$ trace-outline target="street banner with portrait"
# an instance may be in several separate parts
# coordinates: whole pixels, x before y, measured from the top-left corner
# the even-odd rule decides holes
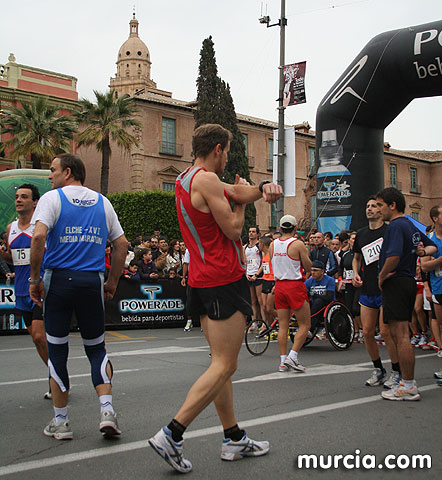
[[[285,107],[299,104],[306,103],[305,84],[306,61],[283,66],[284,83],[283,104]]]

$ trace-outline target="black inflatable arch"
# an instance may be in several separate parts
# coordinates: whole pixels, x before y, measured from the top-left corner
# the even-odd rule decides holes
[[[442,95],[442,20],[383,33],[373,38],[360,53],[323,98],[317,111],[316,124],[317,204],[318,227],[321,232],[330,231],[336,233],[345,228],[357,229],[366,224],[364,206],[367,198],[383,188],[384,182],[384,130],[414,98]]]

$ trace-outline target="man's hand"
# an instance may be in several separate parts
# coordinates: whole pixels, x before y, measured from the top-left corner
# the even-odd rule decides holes
[[[237,174],[235,176],[235,185],[250,185],[250,183],[245,179],[241,177]]]
[[[277,201],[283,194],[282,186],[271,183],[268,183],[263,185],[263,198],[265,202],[269,203],[273,203]]]
[[[382,291],[382,286],[385,281],[386,280],[390,278],[395,275],[396,272],[394,271],[389,273],[384,276],[379,276],[378,281],[378,286],[381,291]]]
[[[425,247],[423,243],[424,242],[419,242],[419,243],[416,249],[416,255],[420,257],[426,256]]]
[[[117,283],[114,283],[109,280],[104,283],[104,300],[111,300],[113,297],[115,293],[117,287]]]
[[[29,292],[31,300],[32,300],[40,307],[42,307],[42,299],[43,301],[45,295],[43,282],[42,281],[37,284],[29,285]]]
[[[149,278],[153,279],[157,279],[158,278],[158,274],[156,273],[151,273],[149,276]]]
[[[186,287],[186,279],[184,276],[181,280],[181,285],[182,287]]]
[[[355,272],[352,281],[352,283],[355,288],[358,288],[362,286],[363,284],[363,282],[359,274],[356,273]]]

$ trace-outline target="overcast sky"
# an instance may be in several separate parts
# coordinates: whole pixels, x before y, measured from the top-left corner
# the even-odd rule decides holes
[[[78,77],[79,96],[93,99],[93,90],[106,91],[110,77],[115,75],[118,50],[129,34],[129,23],[135,5],[140,36],[150,50],[152,65],[152,78],[160,89],[171,91],[176,99],[195,100],[200,48],[203,40],[211,34],[214,40],[219,75],[229,83],[237,112],[277,122],[279,43],[279,27],[268,28],[257,21],[261,13],[270,15],[273,24],[280,18],[280,0],[225,0],[215,2],[208,0],[170,0],[166,1],[128,0],[78,0],[71,2],[60,0],[17,0],[1,3],[0,63],[6,63],[10,51],[16,55],[16,62]],[[307,104],[286,108],[286,124],[294,124],[306,121],[314,128],[317,108],[320,100],[370,39],[381,32],[442,19],[442,0],[314,0],[310,1],[286,0],[286,64],[307,60],[306,85]],[[442,97],[414,100],[386,130],[384,139],[397,149],[442,150]]]

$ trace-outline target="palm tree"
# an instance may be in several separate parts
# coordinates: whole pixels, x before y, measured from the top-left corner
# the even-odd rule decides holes
[[[110,138],[126,151],[129,152],[133,146],[138,146],[139,142],[135,137],[126,131],[129,127],[141,127],[141,123],[132,117],[137,111],[132,98],[127,95],[117,98],[113,90],[105,93],[104,94],[94,90],[96,101],[96,105],[85,98],[80,101],[82,111],[77,114],[77,118],[80,123],[84,123],[87,127],[84,131],[79,134],[76,141],[78,146],[88,146],[95,143],[98,151],[102,153],[101,177],[100,186],[102,194],[106,195],[108,191],[109,161],[111,154]]]
[[[13,146],[10,154],[11,158],[17,159],[23,156],[31,155],[32,168],[40,169],[42,161],[49,161],[57,154],[71,151],[70,141],[77,130],[77,124],[73,116],[59,115],[60,106],[49,105],[47,97],[40,96],[29,102],[21,102],[22,108],[15,107],[6,112],[0,122],[0,134],[10,134],[14,137],[0,144],[0,151],[5,151],[8,147]]]

